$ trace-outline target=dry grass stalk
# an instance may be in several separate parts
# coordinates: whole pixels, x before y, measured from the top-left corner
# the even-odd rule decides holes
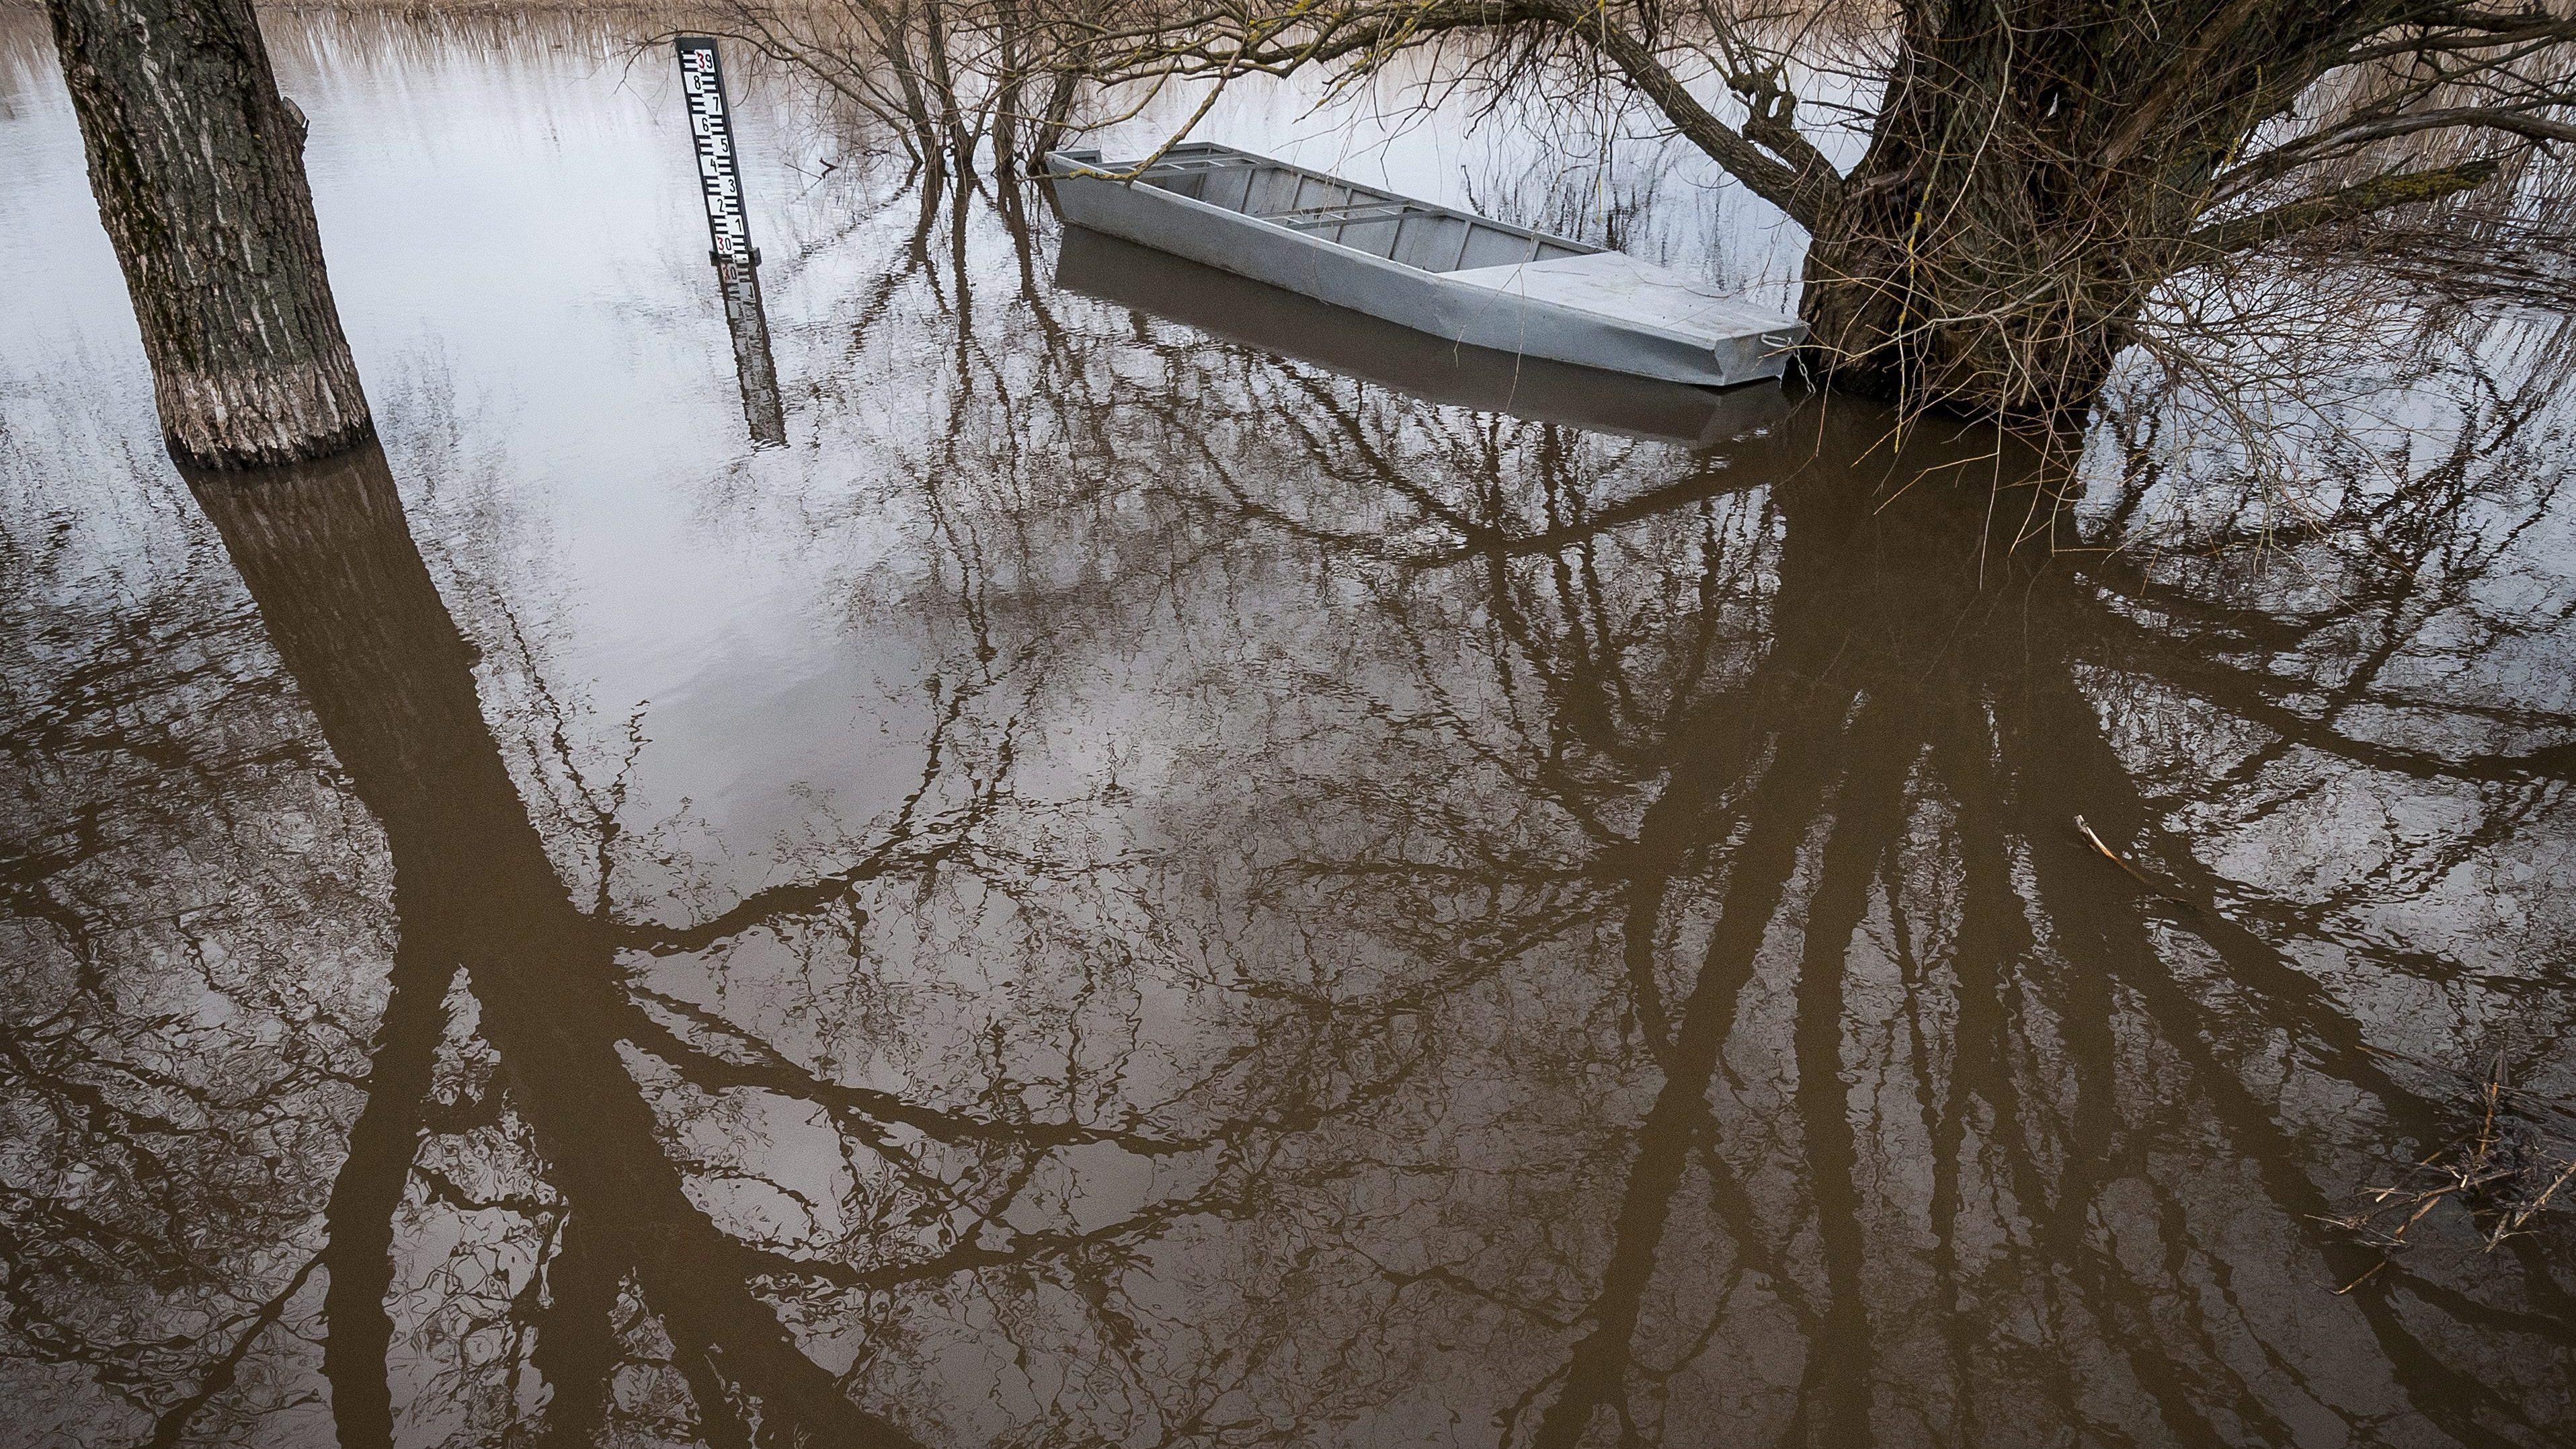
[[[2477,1090],[2478,1110],[2475,1127],[2414,1164],[2398,1182],[2362,1191],[2367,1206],[2331,1222],[2392,1255],[2412,1244],[2412,1232],[2446,1202],[2466,1212],[2485,1252],[2531,1230],[2542,1214],[2569,1201],[2568,1187],[2576,1178],[2576,1145],[2544,1133],[2540,1118],[2565,1116],[2558,1107],[2511,1086],[2507,1052],[2499,1049]],[[2387,1258],[2338,1292],[2348,1292],[2387,1265]]]

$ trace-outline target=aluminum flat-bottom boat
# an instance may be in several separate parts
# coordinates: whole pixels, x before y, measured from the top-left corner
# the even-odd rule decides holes
[[[1460,344],[1082,227],[1063,228],[1054,281],[1058,287],[1173,322],[1281,358],[1318,365],[1338,374],[1426,401],[1710,451],[1782,419],[1793,403],[1781,387],[1709,388],[1598,370]]]
[[[1098,151],[1058,151],[1045,159],[1059,205],[1067,221],[1458,343],[1581,366],[1719,388],[1781,376],[1789,351],[1805,336],[1804,324],[1670,271],[1606,249],[1415,200],[1213,143],[1177,145],[1149,167],[1103,161]]]

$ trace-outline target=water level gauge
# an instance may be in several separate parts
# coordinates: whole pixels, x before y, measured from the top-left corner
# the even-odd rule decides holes
[[[757,256],[750,242],[728,104],[723,85],[716,40],[708,37],[680,36],[675,42],[711,237],[714,262],[745,267],[756,264]]]
[[[729,106],[723,85],[716,40],[702,36],[679,36],[675,42],[711,240],[710,260],[715,269],[733,343],[746,421],[755,446],[776,446],[786,442],[784,417],[758,276],[759,253],[750,241]]]

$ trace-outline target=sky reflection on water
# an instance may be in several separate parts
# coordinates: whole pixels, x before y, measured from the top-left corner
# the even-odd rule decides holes
[[[2551,1444],[2576,1423],[2576,1318],[2564,1221],[2484,1255],[2452,1219],[2392,1264],[2320,1220],[2461,1129],[2474,1063],[2504,1041],[2543,1095],[2572,1098],[2568,415],[2546,339],[2505,331],[2381,387],[2289,530],[2154,408],[2111,408],[2082,506],[2052,514],[1991,436],[1793,396],[1701,429],[1703,448],[1436,403],[1055,286],[1058,234],[1036,197],[879,195],[880,176],[818,177],[827,147],[780,89],[738,83],[790,446],[749,446],[670,77],[573,28],[439,33],[276,21],[281,78],[313,117],[316,208],[385,447],[257,482],[181,477],[159,453],[140,353],[39,31],[12,15],[0,53],[0,266],[29,301],[0,318],[0,727],[13,781],[0,808],[0,1386],[19,1442],[1226,1444]],[[2090,851],[2074,815],[2136,856],[2143,881]]]

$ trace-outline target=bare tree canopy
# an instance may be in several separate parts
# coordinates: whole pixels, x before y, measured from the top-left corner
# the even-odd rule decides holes
[[[1810,233],[1802,313],[1813,329],[1809,364],[1839,387],[1892,400],[2013,421],[2057,422],[2088,407],[2161,288],[2286,247],[2350,251],[2380,237],[2397,273],[2480,294],[2565,294],[2563,266],[2531,263],[2530,220],[2565,177],[2535,155],[2576,138],[2576,13],[2554,0],[2487,6],[2416,0],[1941,0],[1784,5],[1772,0],[1381,0],[1330,6],[1263,0],[1090,0],[1032,15],[1017,6],[852,3],[855,27],[818,26],[811,12],[733,0],[736,33],[820,75],[920,137],[915,154],[971,153],[975,124],[990,121],[997,155],[1012,154],[1011,120],[1024,112],[1052,136],[1086,84],[1119,113],[1142,88],[1324,70],[1347,80],[1420,54],[1446,82],[1435,93],[1543,116],[1594,85],[1651,109],[1665,127]]]
[[[1176,15],[1156,6],[1105,21],[1090,40],[1099,74],[1277,72],[1333,61],[1372,67],[1411,47],[1441,44],[1500,84],[1541,91],[1568,74],[1610,74],[1658,111],[1677,133],[1812,234],[1804,306],[1817,366],[1842,387],[2008,418],[2055,418],[2090,401],[2152,291],[2172,277],[2341,223],[2434,203],[2518,178],[2533,149],[2576,139],[2565,106],[2576,93],[2576,22],[2561,7],[2241,0],[2123,3],[2041,0],[1788,10],[1560,0],[1402,0],[1352,8],[1229,6]],[[1864,155],[1845,171],[1803,129],[1791,69],[1820,50],[1843,58],[1878,94]],[[1723,81],[1734,120],[1701,100],[1700,77]]]

